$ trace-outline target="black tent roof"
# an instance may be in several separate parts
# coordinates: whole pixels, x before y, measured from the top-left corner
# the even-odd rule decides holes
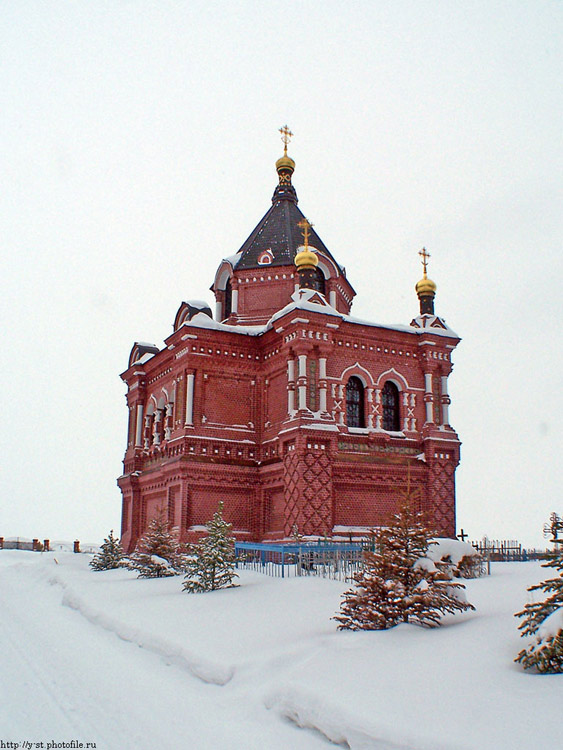
[[[303,235],[298,223],[306,218],[297,205],[298,199],[294,188],[291,184],[287,185],[280,184],[276,189],[272,199],[272,206],[263,217],[239,250],[237,254],[239,258],[236,264],[236,269],[255,268],[261,267],[258,260],[262,253],[269,249],[274,257],[268,265],[275,266],[292,265],[298,248],[303,245]],[[336,263],[333,257],[313,228],[309,235],[309,244],[315,249],[326,255]]]

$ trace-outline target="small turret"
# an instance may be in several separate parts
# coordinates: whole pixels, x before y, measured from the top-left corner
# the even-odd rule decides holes
[[[304,244],[298,248],[294,261],[296,267],[299,280],[299,288],[318,289],[317,275],[316,271],[318,264],[318,257],[314,249],[309,246],[309,232],[312,225],[305,217],[298,224],[302,229],[304,237]]]
[[[272,199],[273,203],[282,198],[293,200],[297,203],[297,197],[295,189],[292,184],[291,180],[295,167],[295,162],[287,153],[287,148],[290,138],[294,135],[286,125],[278,130],[282,135],[282,140],[284,144],[284,154],[276,162],[276,168],[278,175],[278,185],[275,190]]]
[[[422,257],[423,271],[423,278],[417,282],[415,288],[420,304],[420,315],[428,314],[434,315],[434,300],[437,287],[434,281],[427,277],[427,265],[430,255],[424,247],[418,254]]]

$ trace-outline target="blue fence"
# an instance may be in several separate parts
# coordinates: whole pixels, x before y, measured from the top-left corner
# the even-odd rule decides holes
[[[361,567],[364,547],[361,543],[333,543],[327,542],[307,543],[271,544],[245,542],[235,542],[236,567],[251,569],[268,575],[281,577],[313,575],[340,580],[347,580]]]

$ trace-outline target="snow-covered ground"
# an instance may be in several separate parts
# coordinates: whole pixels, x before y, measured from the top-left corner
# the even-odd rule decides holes
[[[337,744],[357,750],[511,750],[556,747],[562,736],[563,676],[528,674],[512,661],[522,645],[514,615],[528,600],[527,587],[549,576],[537,563],[492,564],[492,576],[467,582],[467,597],[478,610],[446,618],[442,628],[427,630],[409,624],[381,632],[339,632],[330,617],[337,612],[344,583],[314,578],[278,579],[242,570],[238,588],[194,595],[181,592],[182,578],[139,580],[128,570],[93,572],[88,567],[90,556],[64,552],[44,553],[0,551],[0,741],[22,747],[24,742],[83,743],[102,750],[312,750]]]

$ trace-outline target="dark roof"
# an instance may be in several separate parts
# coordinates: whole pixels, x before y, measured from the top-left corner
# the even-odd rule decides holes
[[[273,255],[273,259],[269,265],[273,266],[292,265],[298,247],[303,245],[303,234],[298,224],[305,217],[297,205],[297,196],[292,184],[285,186],[279,185],[275,190],[272,200],[272,206],[260,221],[238,252],[239,259],[236,263],[236,269],[263,267],[258,263],[258,259],[265,250],[270,249]],[[309,236],[309,244],[336,262],[313,228]]]

